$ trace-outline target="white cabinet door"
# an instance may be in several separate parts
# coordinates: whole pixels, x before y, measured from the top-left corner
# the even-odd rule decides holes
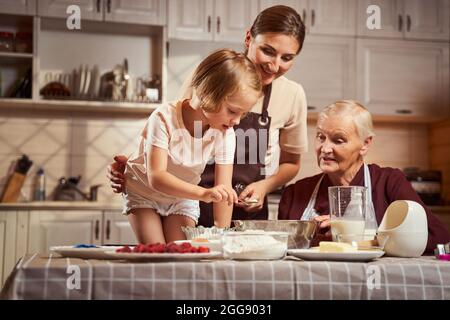
[[[373,114],[407,114],[438,117],[443,118],[449,115],[449,46],[445,43],[386,40],[357,39],[357,97]]]
[[[169,35],[170,38],[187,40],[213,40],[213,25],[214,15],[213,11],[214,5],[214,1],[210,0],[170,0],[169,3],[168,15]]]
[[[100,211],[75,210],[71,211],[37,211],[30,211],[29,224],[28,253],[43,252],[48,252],[49,246],[72,245],[80,243],[101,245],[102,215]]]
[[[306,0],[259,0],[259,12],[269,7],[277,5],[285,5],[290,7],[296,10],[302,18],[302,19],[305,24],[306,25],[309,21],[310,17],[307,11],[308,11],[308,1]]]
[[[129,222],[126,216],[123,215],[119,212],[104,212],[104,225],[103,240],[103,244],[107,245],[110,244],[117,244],[121,245],[130,244],[137,244],[136,238]]]
[[[35,15],[36,13],[36,0],[0,0],[0,13],[12,14],[25,15]]]
[[[357,11],[358,23],[357,31],[358,35],[388,38],[403,38],[403,31],[406,25],[406,22],[403,16],[403,2],[400,0],[358,0],[358,7]],[[373,16],[373,13],[367,13],[367,9],[370,5],[374,5],[380,7],[381,29],[374,29],[372,30],[368,28],[367,23],[368,18]]]
[[[92,20],[103,20],[103,0],[80,0],[76,1],[70,0],[39,0],[38,5],[38,15],[48,17],[60,17],[67,18],[70,14],[66,13],[67,8],[71,5],[76,5],[80,8],[81,14],[81,22],[83,19]]]
[[[316,107],[310,111],[319,111],[324,107],[337,100],[353,98],[356,92],[355,77],[355,39],[344,37],[316,36],[311,35],[306,38],[304,47],[294,63],[294,65],[287,75],[287,77],[301,84],[305,89],[308,105]]]
[[[335,0],[315,0],[313,1],[309,1],[309,9],[310,19],[307,21],[309,28],[311,34],[345,35],[349,35],[352,36],[356,34],[356,12],[357,4],[355,0],[342,0],[338,2]]]
[[[16,262],[16,251],[15,253],[16,245],[16,223],[17,215],[15,211],[2,211],[0,214],[0,283],[3,287],[4,282],[7,278],[9,274],[12,270]]]
[[[105,20],[110,21],[119,22],[136,23],[152,25],[165,25],[166,9],[166,2],[163,0],[135,0],[131,1],[117,0],[106,0],[105,15]]]
[[[404,9],[406,20],[405,37],[415,39],[445,40],[449,40],[450,28],[449,24],[450,16],[450,0],[430,0],[426,1],[420,0],[408,0],[404,2]]]
[[[243,42],[245,37],[246,30],[250,29],[252,22],[256,16],[257,8],[257,4],[254,0],[249,1],[235,0],[215,0],[215,14],[214,27],[215,35],[214,40],[218,41],[233,42]]]
[[[274,5],[286,5],[291,7],[299,13],[306,27],[307,32],[313,34],[336,35],[356,35],[356,9],[357,7],[356,0],[342,0],[338,2],[335,0],[284,0],[280,1],[272,0],[260,0],[259,8],[262,10]]]

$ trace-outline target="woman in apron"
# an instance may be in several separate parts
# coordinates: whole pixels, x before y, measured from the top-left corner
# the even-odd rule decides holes
[[[328,194],[328,186],[363,186],[367,187],[366,218],[366,229],[376,230],[388,206],[396,200],[410,200],[420,203],[426,210],[429,234],[426,252],[432,252],[438,243],[446,243],[450,241],[450,235],[445,225],[437,219],[425,205],[400,170],[392,168],[383,168],[375,164],[365,164],[364,159],[375,135],[373,129],[371,114],[361,105],[354,101],[346,100],[336,102],[325,108],[319,115],[316,128],[315,147],[318,165],[322,173],[311,177],[304,178],[289,186],[283,192],[279,207],[279,219],[314,220],[319,223],[318,235],[314,242],[322,240],[331,240]]]
[[[246,56],[255,64],[263,82],[263,95],[252,109],[235,128],[237,140],[237,146],[233,171],[233,187],[240,192],[240,202],[234,205],[233,219],[268,219],[267,201],[267,194],[283,186],[294,178],[300,169],[301,154],[307,152],[307,107],[305,94],[301,85],[288,79],[283,76],[292,66],[303,45],[305,34],[305,27],[298,13],[292,8],[280,5],[268,8],[259,14],[245,37]],[[121,170],[126,157],[115,157],[116,162],[108,168],[111,185],[115,192],[121,192],[124,182]],[[214,226],[212,205],[201,204],[201,212],[198,225]],[[214,184],[214,173],[211,167],[207,167],[202,177],[201,185],[205,187]],[[184,99],[193,93],[189,87],[182,90]]]

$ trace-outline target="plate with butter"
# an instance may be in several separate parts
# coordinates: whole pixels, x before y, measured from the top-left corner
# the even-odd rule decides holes
[[[288,250],[288,254],[305,260],[326,261],[357,261],[366,262],[383,256],[385,252],[381,250],[361,250],[349,244],[345,243],[323,241],[319,243],[319,247],[316,247],[308,249],[292,249]]]

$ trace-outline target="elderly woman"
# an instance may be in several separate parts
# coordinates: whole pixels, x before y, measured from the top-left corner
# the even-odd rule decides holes
[[[364,157],[368,152],[374,136],[371,114],[361,105],[354,101],[347,100],[336,102],[325,108],[319,115],[315,140],[315,148],[318,164],[323,173],[302,179],[289,186],[284,190],[279,207],[279,219],[309,220],[313,219],[319,222],[319,239],[331,239],[329,218],[328,187],[333,186],[364,186],[368,188],[368,211],[379,225],[389,204],[397,200],[411,200],[419,203],[426,209],[429,235],[426,252],[432,251],[438,243],[446,243],[450,241],[450,235],[445,225],[440,222],[423,203],[403,174],[399,169],[383,168],[375,164],[368,165],[364,163]]]

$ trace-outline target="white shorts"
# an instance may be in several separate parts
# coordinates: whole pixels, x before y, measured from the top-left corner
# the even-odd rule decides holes
[[[125,193],[122,194],[124,201],[124,206],[122,214],[127,215],[130,213],[130,210],[137,209],[146,209],[144,208],[154,209],[160,216],[165,217],[174,214],[183,215],[188,217],[195,221],[196,225],[200,214],[199,201],[195,200],[185,199],[177,201],[173,203],[166,204],[164,203],[160,203],[154,200],[146,198],[134,193]]]

